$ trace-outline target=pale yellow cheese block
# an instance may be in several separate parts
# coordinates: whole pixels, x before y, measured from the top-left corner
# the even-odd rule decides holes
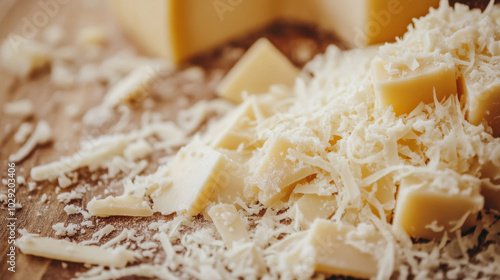
[[[57,260],[98,265],[113,267],[125,267],[128,262],[132,262],[134,259],[134,252],[122,248],[112,249],[106,249],[101,247],[81,245],[64,240],[59,240],[51,238],[30,236],[24,236],[16,240],[16,244],[21,250],[25,254],[33,255]]]
[[[94,216],[106,217],[109,216],[151,216],[153,213],[152,209],[144,199],[131,195],[124,195],[116,197],[109,196],[104,199],[98,199],[94,198],[87,204],[87,208],[90,214]]]
[[[388,70],[389,64],[378,57],[372,61],[372,75],[374,91],[376,96],[378,106],[385,108],[392,106],[394,112],[398,115],[409,113],[415,109],[421,102],[428,104],[434,102],[434,93],[439,102],[451,95],[457,94],[457,81],[455,73],[455,67],[450,58],[443,58],[443,60],[436,57],[423,62],[414,70],[410,69],[405,65],[395,69],[395,73],[392,73]]]
[[[200,213],[205,207],[210,198],[217,193],[219,189],[228,182],[228,175],[225,169],[226,164],[228,160],[226,156],[221,153],[216,151],[195,139],[191,143],[184,147],[179,151],[174,159],[168,166],[165,176],[171,179],[171,183],[167,186],[156,189],[151,195],[154,203],[153,210],[166,215],[176,212],[194,216]]]
[[[423,178],[412,177],[403,179],[399,188],[396,207],[394,212],[393,227],[405,230],[411,237],[430,239],[439,238],[446,232],[450,233],[459,229],[466,229],[472,225],[476,217],[477,212],[483,208],[484,200],[480,193],[480,187],[479,180],[475,183],[466,182],[465,180],[457,183],[451,183],[443,178],[435,178],[436,182],[441,181],[451,185],[444,185],[439,188]]]
[[[238,104],[242,102],[242,93],[246,92],[249,94],[264,93],[268,91],[269,86],[276,84],[282,84],[292,86],[296,77],[299,75],[300,71],[289,61],[287,57],[283,54],[264,37],[255,42],[230,71],[216,88],[217,95]]]
[[[296,146],[288,140],[285,136],[277,135],[273,135],[264,145],[261,151],[261,158],[255,165],[255,169],[252,168],[253,172],[251,181],[260,189],[259,196],[259,201],[266,206],[270,206],[277,202],[278,198],[284,198],[293,190],[289,188],[293,185],[292,184],[315,173],[315,170],[309,166],[287,158],[288,153],[288,149],[292,149]]]
[[[279,19],[301,22],[317,25],[334,33],[349,45],[361,46],[395,40],[395,37],[403,35],[412,18],[425,15],[431,6],[437,7],[439,0],[354,0],[350,1],[338,0],[254,0],[250,1],[202,0],[110,0],[111,5],[124,29],[135,42],[150,55],[159,56],[176,66],[187,59],[209,50],[228,41],[254,31]]]
[[[250,237],[246,228],[246,223],[241,219],[235,206],[231,204],[219,204],[211,207],[208,211],[209,215],[227,247],[232,247],[233,242],[246,242],[250,241]]]
[[[306,246],[313,246],[315,255],[315,271],[336,275],[340,275],[363,278],[370,278],[375,276],[378,271],[378,265],[375,252],[363,252],[348,243],[350,238],[367,243],[375,244],[380,240],[380,236],[372,230],[364,232],[364,229],[359,229],[355,227],[322,219],[316,219],[312,225],[306,238]]]
[[[177,65],[184,60],[209,50],[216,46],[254,30],[263,27],[273,21],[276,17],[274,1],[261,0],[224,2],[219,1],[199,0],[111,0],[110,2],[117,17],[128,34],[137,44],[149,54],[161,57],[172,64]]]

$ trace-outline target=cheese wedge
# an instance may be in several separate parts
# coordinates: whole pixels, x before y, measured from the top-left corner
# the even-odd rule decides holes
[[[128,34],[135,42],[149,54],[162,57],[168,62],[177,65],[184,60],[209,50],[216,46],[249,32],[265,26],[276,18],[274,11],[274,1],[261,0],[241,1],[157,0],[142,1],[138,0],[111,0],[110,2],[117,17]]]
[[[179,65],[182,61],[208,51],[217,46],[263,27],[279,19],[301,22],[316,25],[334,33],[349,45],[361,46],[395,40],[395,36],[402,36],[412,19],[426,14],[431,6],[436,7],[440,0],[424,0],[420,1],[404,0],[357,0],[351,1],[329,0],[281,0],[271,1],[263,0],[241,1],[217,0],[150,0],[146,1],[134,0],[111,0],[110,2],[116,16],[129,36],[143,49],[151,55],[161,57],[174,65]]]
[[[268,91],[269,86],[276,84],[282,84],[292,86],[300,71],[275,47],[265,38],[261,38],[255,43],[250,48],[245,54],[230,71],[217,87],[216,91],[218,95],[226,99],[235,103],[241,103],[242,99],[242,93],[245,92],[249,94],[264,93]]]
[[[292,209],[296,216],[296,218],[299,222],[302,229],[307,229],[312,222],[317,218],[328,219],[335,211],[337,207],[337,201],[335,196],[321,196],[314,194],[304,194],[301,198],[297,200]]]

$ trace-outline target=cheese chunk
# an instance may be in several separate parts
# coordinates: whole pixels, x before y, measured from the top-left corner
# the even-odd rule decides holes
[[[176,212],[185,213],[192,216],[199,214],[204,208],[209,199],[219,191],[227,182],[228,175],[225,169],[226,164],[228,160],[226,156],[201,143],[197,138],[195,140],[180,150],[177,154],[175,158],[168,166],[165,176],[171,179],[171,183],[168,186],[156,189],[151,195],[154,203],[153,210],[166,215]]]
[[[239,215],[234,205],[228,204],[220,204],[211,207],[208,212],[209,215],[227,247],[232,247],[233,242],[239,241],[248,242],[250,239],[249,235],[246,229],[246,225]]]
[[[274,11],[275,1],[260,0],[244,1],[231,1],[167,0],[153,0],[149,1],[133,0],[112,0],[111,4],[118,19],[129,36],[142,48],[150,54],[161,57],[172,64],[177,65],[183,61],[249,32],[265,26],[275,19],[277,15]]]
[[[396,208],[394,214],[393,226],[405,230],[411,237],[430,239],[441,237],[446,232],[452,232],[462,228],[468,228],[475,219],[477,212],[483,208],[484,200],[480,193],[480,183],[479,179],[465,175],[459,175],[451,171],[442,173],[431,179],[424,174],[417,174],[404,178],[401,183],[398,193]]]
[[[87,208],[90,214],[93,216],[105,217],[110,216],[151,216],[153,212],[147,202],[140,198],[135,196],[129,195],[124,195],[116,197],[109,196],[104,199],[96,199],[94,198],[88,203]]]
[[[235,65],[221,82],[216,89],[217,94],[226,99],[235,103],[241,103],[242,99],[242,93],[247,92],[248,94],[263,93],[267,92],[269,87],[274,84],[282,84],[292,86],[296,77],[298,76],[299,70],[275,47],[265,38],[261,38],[255,43],[250,48],[240,60]]]
[[[376,249],[376,244],[381,238],[375,231],[373,227],[359,228],[322,219],[316,219],[312,225],[306,238],[306,246],[312,246],[314,250],[314,263],[316,271],[330,274],[364,278],[370,278],[375,276],[378,271],[375,247]],[[352,245],[358,242],[362,246],[364,251]]]
[[[498,76],[490,81],[480,81],[479,84],[472,81],[467,75],[465,79],[468,110],[468,118],[469,122],[475,125],[479,125],[485,120],[488,125],[492,128],[494,137],[500,136],[500,83]],[[500,68],[500,66],[496,67]]]
[[[372,64],[373,84],[378,105],[384,108],[392,106],[394,112],[398,115],[409,113],[421,103],[432,103],[434,100],[434,92],[438,101],[442,100],[453,94],[457,94],[457,83],[455,73],[455,67],[450,58],[443,61],[429,59],[429,62],[422,62],[413,70],[405,66],[393,68],[390,64],[385,62],[379,58],[375,58]]]
[[[295,146],[285,136],[273,135],[263,146],[259,160],[256,164],[253,176],[252,181],[260,189],[259,196],[259,201],[266,206],[270,206],[276,202],[279,198],[283,198],[290,193],[292,184],[316,172],[312,167],[305,165],[297,160],[287,158],[288,154],[288,149],[293,149]]]
[[[96,246],[88,246],[76,244],[65,240],[59,240],[51,238],[28,236],[24,236],[16,240],[16,244],[24,254],[33,255],[57,260],[106,266],[113,267],[125,267],[126,263],[134,261],[134,252],[122,248],[112,249],[106,249]]]
[[[248,204],[254,202],[252,197],[247,197],[245,194],[245,183],[244,179],[248,177],[250,173],[249,170],[249,166],[248,162],[253,153],[244,151],[240,152],[234,151],[229,151],[220,151],[229,158],[224,168],[227,179],[225,183],[220,185],[218,192],[213,195],[210,200],[219,203],[223,203],[230,204],[234,203],[239,199],[240,199]]]
[[[335,211],[337,207],[337,201],[335,196],[321,196],[314,194],[305,194],[298,200],[296,202],[292,208],[295,214],[300,225],[303,229],[307,229],[312,222],[317,218],[328,219]]]

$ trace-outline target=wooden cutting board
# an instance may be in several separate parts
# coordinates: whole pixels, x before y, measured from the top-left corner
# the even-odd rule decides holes
[[[29,174],[31,167],[57,160],[61,157],[71,155],[78,150],[80,140],[114,132],[114,123],[97,128],[88,127],[82,124],[81,118],[87,110],[100,103],[109,86],[99,83],[62,89],[56,87],[50,83],[50,70],[46,69],[25,80],[17,78],[4,69],[0,69],[0,168],[3,179],[7,175],[8,157],[22,146],[14,142],[13,137],[20,124],[24,121],[35,124],[40,120],[47,120],[55,135],[54,141],[50,144],[39,147],[25,160],[16,166],[16,175],[25,177],[27,181],[31,181]],[[192,60],[179,70],[169,74],[157,85],[152,95],[155,103],[151,111],[160,113],[166,119],[175,119],[175,115],[181,108],[176,105],[176,101],[179,96],[189,96],[189,105],[201,100],[214,98],[213,83],[229,70],[243,52],[247,48],[260,36],[266,36],[300,68],[304,64],[295,50],[307,48],[311,55],[323,52],[329,44],[337,42],[334,37],[307,27],[278,23],[264,30],[256,32],[229,44],[242,51],[236,56],[221,55],[224,51],[223,47]],[[14,35],[29,37],[42,38],[46,29],[53,25],[63,26],[64,34],[61,45],[74,45],[79,30],[87,26],[103,26],[109,34],[109,41],[99,56],[90,62],[97,63],[121,50],[133,47],[116,24],[105,1],[97,0],[75,1],[1,0],[0,11],[6,11],[3,16],[0,12],[0,41],[7,40]],[[56,182],[43,182],[38,184],[37,189],[29,193],[27,185],[17,186],[16,200],[23,206],[16,211],[16,227],[43,236],[55,237],[52,225],[61,222],[81,223],[81,215],[68,216],[63,209],[65,205],[56,200]],[[83,265],[67,263],[67,268],[59,261],[24,255],[16,249],[16,273],[7,270],[6,255],[9,251],[7,221],[3,220],[0,227],[0,279],[71,279],[76,272],[88,270]],[[75,242],[90,239],[93,233],[107,224],[113,224],[117,230],[101,241],[105,242],[115,236],[125,227],[143,230],[147,238],[152,238],[146,234],[147,225],[152,221],[169,218],[156,214],[152,217],[144,218],[116,217],[95,219],[91,219],[98,226],[69,239]],[[88,201],[99,194],[104,195],[104,190],[108,189],[110,195],[122,193],[122,189],[119,178],[100,187],[96,181],[91,181],[89,170],[80,170],[80,184],[89,184],[91,188],[84,198],[72,204],[85,208]],[[24,120],[4,115],[2,110],[4,103],[29,98],[35,105],[35,115],[29,119]],[[205,71],[205,80],[196,82],[188,91],[182,86],[185,82],[181,70],[191,66],[201,66]],[[129,130],[137,127],[142,108],[132,108],[132,119],[125,130]],[[156,159],[166,154],[156,154],[149,158],[150,164],[144,173],[152,173],[157,167]],[[80,111],[74,119],[67,116],[64,111],[69,105],[77,105]],[[49,8],[41,6],[40,2],[63,3]],[[1,217],[6,217],[8,213],[6,205],[0,205]],[[74,63],[79,67],[89,62],[82,59]],[[41,199],[43,194],[47,194],[48,201],[42,204]],[[0,193],[6,193],[6,186],[1,185]],[[73,186],[62,191],[72,190]]]

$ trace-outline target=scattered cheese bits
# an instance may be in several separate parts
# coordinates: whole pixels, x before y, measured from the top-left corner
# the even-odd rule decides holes
[[[16,37],[12,37],[4,41],[0,51],[1,51],[0,56],[2,64],[11,72],[22,78],[27,78],[35,72],[50,65],[49,48],[41,43],[29,41],[23,38],[23,40]]]
[[[14,136],[14,141],[17,143],[21,144],[25,142],[28,138],[31,133],[33,132],[34,128],[33,124],[29,123],[23,122],[19,127],[15,135]]]
[[[22,118],[26,118],[31,117],[34,113],[34,106],[31,100],[26,99],[13,102],[6,103],[3,107],[4,113],[7,115]]]
[[[242,93],[245,92],[249,94],[263,93],[267,92],[270,86],[276,84],[283,84],[288,86],[292,86],[296,77],[298,76],[299,70],[275,47],[265,38],[261,38],[252,46],[230,71],[217,87],[216,92],[222,97],[237,104],[242,102]]]
[[[104,199],[98,199],[94,198],[88,203],[87,208],[89,212],[92,216],[98,216],[102,217],[113,216],[151,216],[153,213],[148,203],[142,199],[135,196],[129,195],[124,195],[116,197],[109,196]]]
[[[211,207],[208,211],[208,215],[209,215],[218,231],[225,243],[227,247],[232,247],[233,242],[246,242],[250,241],[249,235],[247,231],[245,222],[241,218],[238,213],[234,205],[226,204],[220,204]]]
[[[47,143],[52,140],[52,132],[50,127],[47,122],[42,120],[43,121],[39,121],[35,129],[35,130],[25,144],[20,148],[18,152],[9,156],[9,161],[14,162],[19,162],[26,158],[33,150],[37,145],[42,145]]]
[[[89,246],[79,245],[68,241],[42,237],[37,237],[26,235],[16,240],[16,244],[21,250],[25,254],[33,255],[48,258],[64,261],[99,265],[113,267],[124,267],[128,262],[132,262],[134,258],[134,252],[123,249],[124,248],[110,249],[106,249],[96,246]]]

